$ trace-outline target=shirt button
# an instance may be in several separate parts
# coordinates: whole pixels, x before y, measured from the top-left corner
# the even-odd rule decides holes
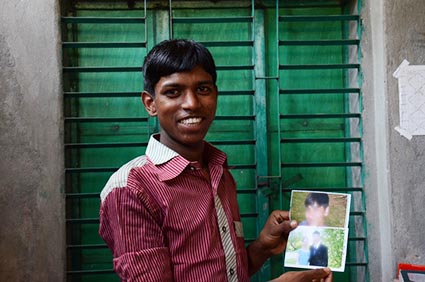
[[[226,226],[222,226],[222,228],[221,228],[223,233],[227,232],[226,231]]]
[[[232,267],[229,271],[229,272],[232,277],[235,273],[235,272],[233,268]]]
[[[195,167],[191,166],[190,168],[193,172],[195,169]]]

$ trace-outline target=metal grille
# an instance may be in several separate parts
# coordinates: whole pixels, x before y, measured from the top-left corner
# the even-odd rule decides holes
[[[75,1],[70,5],[64,1],[62,22],[63,28],[66,178],[67,254],[67,281],[119,281],[112,269],[112,255],[98,235],[99,192],[113,171],[129,160],[144,153],[149,135],[158,131],[157,121],[148,117],[140,103],[140,94],[142,87],[141,64],[148,50],[162,40],[172,38],[190,38],[201,42],[210,49],[217,63],[219,95],[217,116],[207,136],[208,140],[228,154],[232,173],[238,185],[238,196],[247,242],[256,238],[270,211],[277,208],[288,208],[288,194],[293,189],[314,189],[349,192],[353,195],[351,216],[349,253],[346,272],[338,281],[367,281],[367,255],[361,141],[361,70],[359,62],[360,26],[359,5],[348,1],[146,1]],[[267,281],[283,272],[282,257],[275,257],[264,266],[251,281]],[[315,159],[315,150],[323,153]],[[317,175],[327,175],[329,179],[318,178]],[[311,38],[316,33],[324,37]]]

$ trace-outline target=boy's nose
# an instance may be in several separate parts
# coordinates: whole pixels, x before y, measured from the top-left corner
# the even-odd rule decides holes
[[[197,92],[191,91],[193,90],[189,90],[185,93],[184,98],[184,100],[182,104],[182,107],[186,109],[191,109],[195,108],[199,106],[199,99],[196,93]]]

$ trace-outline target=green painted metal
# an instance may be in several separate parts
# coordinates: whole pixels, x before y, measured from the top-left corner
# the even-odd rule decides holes
[[[352,9],[354,1],[319,0],[313,1],[232,1],[213,4],[201,1],[186,5],[184,1],[170,1],[152,1],[136,2],[134,9],[128,8],[125,3],[110,3],[91,1],[79,1],[71,12],[62,17],[64,42],[64,74],[66,174],[68,281],[119,281],[112,270],[112,257],[102,240],[97,236],[99,201],[99,191],[113,171],[130,159],[144,152],[149,135],[158,131],[158,121],[147,116],[139,101],[142,87],[141,63],[146,52],[157,43],[168,38],[190,38],[201,42],[211,50],[218,66],[219,105],[216,118],[206,139],[228,153],[230,167],[238,186],[238,197],[247,243],[254,240],[272,209],[289,207],[289,194],[292,189],[316,189],[338,192],[348,192],[362,204],[351,211],[350,216],[352,222],[346,272],[335,276],[336,281],[364,281],[368,276],[362,154],[361,81],[360,55],[350,61],[348,54],[358,51],[361,38],[360,7]],[[278,256],[271,259],[251,281],[266,281],[283,273],[282,257]],[[348,83],[354,72],[359,78],[358,84]],[[348,25],[357,26],[357,37],[353,37]],[[354,101],[359,104],[355,111],[348,105]],[[350,127],[355,127],[359,134],[349,131]]]

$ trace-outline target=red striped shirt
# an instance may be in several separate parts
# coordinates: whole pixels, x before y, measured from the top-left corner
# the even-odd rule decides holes
[[[114,269],[123,281],[239,281],[249,281],[247,256],[243,235],[239,230],[241,220],[237,203],[235,184],[234,180],[227,168],[225,154],[206,142],[205,153],[210,175],[210,181],[205,177],[200,168],[151,137],[146,152],[146,156],[138,157],[125,165],[112,175],[101,194],[100,226],[99,233],[113,253],[114,259]]]

